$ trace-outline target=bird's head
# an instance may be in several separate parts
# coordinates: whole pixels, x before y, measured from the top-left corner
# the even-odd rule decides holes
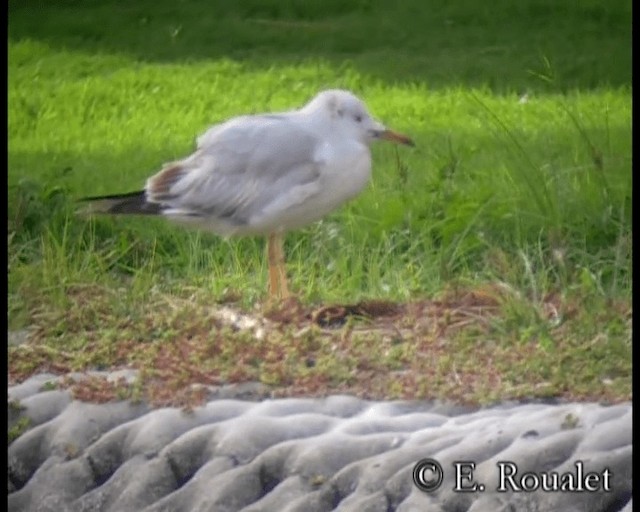
[[[313,98],[301,111],[314,114],[324,117],[329,117],[332,122],[332,128],[347,137],[351,136],[366,144],[370,144],[373,140],[382,139],[406,145],[413,146],[413,141],[408,137],[388,129],[370,115],[364,103],[352,93],[347,90],[324,90]]]

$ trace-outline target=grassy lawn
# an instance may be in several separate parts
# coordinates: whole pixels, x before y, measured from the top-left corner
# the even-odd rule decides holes
[[[140,396],[161,404],[197,400],[193,385],[259,381],[283,395],[343,392],[373,397],[444,398],[481,403],[510,398],[552,397],[612,401],[631,399],[631,2],[524,0],[519,2],[336,0],[153,1],[60,1],[53,3],[9,0],[9,168],[8,183],[9,331],[27,336],[26,343],[9,346],[9,378],[15,382],[35,372],[131,367],[141,369],[140,382],[129,388],[93,382],[102,396]],[[373,181],[358,198],[316,224],[287,235],[287,274],[299,300],[272,311],[260,334],[230,327],[215,315],[222,307],[249,314],[263,307],[267,278],[263,238],[225,240],[209,234],[186,231],[157,219],[77,217],[77,198],[137,190],[163,163],[190,154],[196,137],[210,125],[239,114],[297,108],[323,88],[349,88],[364,99],[375,117],[416,140],[416,149],[381,144],[373,148]],[[318,319],[327,314],[339,315],[332,329]]]

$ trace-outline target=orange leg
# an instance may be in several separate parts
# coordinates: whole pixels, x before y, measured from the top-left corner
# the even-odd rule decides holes
[[[285,265],[285,260],[283,250],[283,241],[282,234],[274,233],[269,234],[267,246],[269,270],[269,299],[285,299],[289,297],[290,293],[288,289]]]
[[[277,268],[279,279],[279,287],[280,285],[279,294],[282,299],[287,299],[290,295],[287,282],[284,251],[283,250],[283,239],[282,235],[276,235],[276,258]]]
[[[274,239],[276,235],[270,234],[268,238],[267,247],[268,260],[269,280],[269,299],[271,300],[275,298],[278,294],[278,286],[279,280],[276,265],[275,247],[275,243]]]

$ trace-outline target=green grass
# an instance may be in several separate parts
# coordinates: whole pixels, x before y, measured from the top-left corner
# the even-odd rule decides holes
[[[163,331],[153,306],[164,297],[197,298],[187,316],[204,304],[235,296],[245,309],[262,300],[267,286],[263,239],[223,240],[212,235],[188,232],[155,219],[109,218],[83,219],[73,214],[79,197],[137,190],[163,163],[189,154],[197,136],[212,124],[242,113],[289,109],[301,105],[322,88],[347,87],[363,97],[375,116],[416,140],[416,149],[375,146],[373,182],[358,198],[318,223],[286,237],[287,266],[292,288],[306,304],[355,301],[370,298],[409,302],[497,284],[508,290],[488,330],[448,333],[452,347],[473,362],[474,344],[491,342],[516,351],[531,341],[545,350],[540,360],[528,353],[511,368],[496,354],[504,379],[527,375],[529,386],[477,385],[466,397],[529,395],[538,381],[548,381],[548,367],[566,355],[548,394],[622,398],[630,397],[631,223],[631,2],[503,1],[486,6],[475,2],[289,1],[69,2],[51,4],[9,1],[9,196],[9,329],[31,328],[32,341],[62,352],[78,369],[109,364],[108,354],[94,361],[86,347],[109,346],[114,335],[149,342]],[[397,395],[430,395],[415,383],[397,386]],[[250,377],[273,382],[273,374],[259,368]],[[548,308],[561,309],[560,325],[549,321]],[[334,382],[346,370],[327,363]],[[292,365],[286,379],[302,375]],[[457,395],[443,384],[440,394]],[[426,375],[429,365],[412,370]]]

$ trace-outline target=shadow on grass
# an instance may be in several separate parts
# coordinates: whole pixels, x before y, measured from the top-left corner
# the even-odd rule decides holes
[[[488,86],[499,93],[508,90],[524,91],[534,88],[555,91],[629,85],[631,81],[631,2],[622,0],[605,3],[590,1],[569,3],[544,0],[517,2],[506,0],[491,3],[409,0],[402,2],[367,0],[308,2],[302,0],[188,1],[140,1],[126,4],[117,0],[80,2],[72,0],[49,3],[11,0],[9,4],[9,44],[28,39],[42,42],[54,48],[96,53],[124,54],[138,60],[164,62],[229,58],[243,62],[259,69],[311,60],[327,61],[337,66],[347,61],[363,72],[388,82],[425,82],[434,87],[459,86]]]

